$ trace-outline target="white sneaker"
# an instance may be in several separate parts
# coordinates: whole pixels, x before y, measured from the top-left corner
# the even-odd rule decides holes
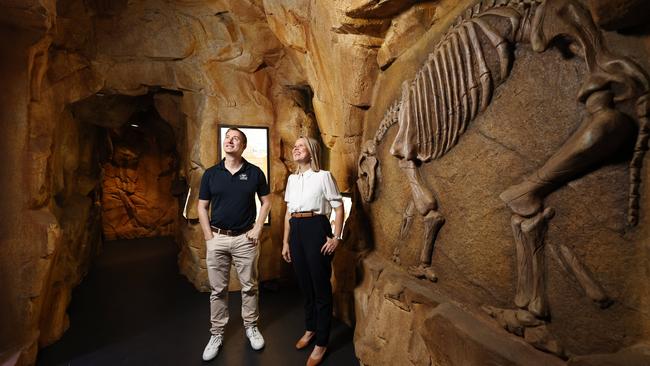
[[[246,335],[248,338],[250,342],[251,346],[254,350],[259,350],[263,348],[265,344],[264,338],[263,337],[256,326],[251,326],[246,328]]]
[[[212,335],[209,341],[204,350],[202,357],[204,361],[209,361],[216,357],[220,348],[222,344],[223,339],[222,335]]]

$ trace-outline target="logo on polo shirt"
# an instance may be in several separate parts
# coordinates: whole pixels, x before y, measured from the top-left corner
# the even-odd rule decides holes
[[[242,180],[248,180],[248,178],[246,174],[243,173],[239,175],[239,179]]]

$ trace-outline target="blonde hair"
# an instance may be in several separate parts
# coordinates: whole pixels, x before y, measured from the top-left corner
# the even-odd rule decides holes
[[[321,169],[320,158],[320,143],[315,139],[311,137],[305,136],[300,136],[299,139],[303,139],[305,141],[307,149],[310,155],[310,167],[312,171],[317,172]],[[298,170],[295,172],[298,173]]]

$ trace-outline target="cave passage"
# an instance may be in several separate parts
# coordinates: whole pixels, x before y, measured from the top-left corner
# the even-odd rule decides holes
[[[76,289],[69,310],[72,325],[61,340],[39,352],[37,365],[202,365],[201,355],[209,336],[209,293],[198,292],[178,271],[176,263],[176,246],[170,237],[109,241],[81,285]],[[303,365],[312,348],[296,351],[293,344],[302,333],[303,318],[302,301],[294,284],[270,282],[260,285],[260,329],[266,339],[266,347],[260,352],[253,351],[245,337],[240,313],[241,299],[239,292],[231,292],[229,300],[230,320],[226,329],[224,345],[218,357],[208,364],[215,365]],[[358,365],[352,342],[353,330],[334,318],[332,326],[332,341],[324,365]]]
[[[177,121],[164,120],[156,107],[161,97],[159,91],[140,96],[108,95],[100,93],[69,106],[75,122],[97,130],[96,138],[85,151],[96,156],[95,163],[102,166],[99,181],[100,192],[93,201],[100,206],[103,243],[86,276],[74,291],[69,308],[70,326],[61,339],[39,351],[37,365],[174,365],[199,364],[204,347],[209,338],[209,293],[198,291],[179,271],[177,236],[187,184],[181,175],[179,151],[183,151],[184,126]],[[303,304],[297,286],[292,281],[274,281],[260,283],[260,329],[266,339],[266,347],[260,353],[252,350],[244,333],[241,316],[241,295],[237,290],[229,295],[230,318],[225,335],[225,342],[220,354],[211,364],[218,365],[259,365],[304,364],[312,348],[296,351],[293,344],[303,333]],[[358,365],[352,342],[353,329],[335,319],[332,326],[332,341],[324,365]]]
[[[175,235],[179,213],[179,198],[185,185],[179,179],[178,167],[179,163],[176,138],[172,127],[160,117],[155,108],[150,95],[138,98],[135,110],[124,124],[118,128],[113,128],[108,131],[108,142],[111,155],[107,161],[103,163],[102,196],[102,222],[103,232],[105,240],[126,239]]]

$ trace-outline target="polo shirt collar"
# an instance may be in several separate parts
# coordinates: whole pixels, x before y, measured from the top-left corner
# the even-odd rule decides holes
[[[240,169],[239,169],[237,173],[240,172],[247,170],[250,164],[246,159],[242,158],[242,165]],[[225,158],[223,158],[217,166],[219,169],[223,170],[228,171],[225,166]]]

